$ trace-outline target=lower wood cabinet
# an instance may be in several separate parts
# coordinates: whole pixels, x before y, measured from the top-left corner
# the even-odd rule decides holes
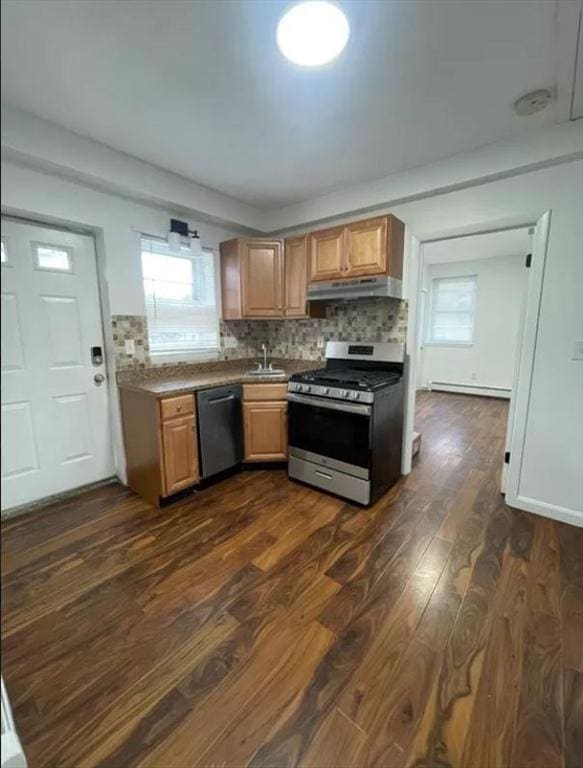
[[[255,384],[243,386],[243,406],[245,453],[245,462],[256,462],[283,461],[287,459],[287,402],[285,398],[287,391],[287,384]]]
[[[186,416],[172,419],[162,423],[162,436],[164,467],[164,495],[169,495],[193,484],[198,480],[198,464],[195,443],[195,418]]]
[[[149,393],[122,387],[120,393],[128,483],[133,490],[154,505],[159,506],[164,498],[194,485],[200,480],[199,467],[195,394],[178,395],[159,399]],[[243,386],[244,457],[246,462],[274,462],[285,461],[288,455],[287,434],[287,383],[249,383]]]
[[[129,389],[122,389],[120,393],[128,483],[133,490],[154,505],[159,506],[162,499],[197,483],[199,479],[195,403],[193,394],[175,396],[158,399],[153,395]]]

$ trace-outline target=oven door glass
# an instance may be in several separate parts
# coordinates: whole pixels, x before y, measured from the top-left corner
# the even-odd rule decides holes
[[[360,467],[366,468],[370,467],[370,427],[371,419],[369,415],[346,412],[323,407],[289,401],[288,406],[289,446],[297,448]]]

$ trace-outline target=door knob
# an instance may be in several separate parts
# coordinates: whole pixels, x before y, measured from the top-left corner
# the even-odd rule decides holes
[[[98,373],[94,375],[94,383],[98,386],[99,386],[105,381],[105,377],[102,373]]]

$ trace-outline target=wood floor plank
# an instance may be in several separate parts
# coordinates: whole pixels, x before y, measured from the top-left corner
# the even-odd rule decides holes
[[[253,564],[262,570],[269,571],[288,554],[295,549],[315,531],[324,526],[335,518],[341,505],[335,498],[319,498],[315,504],[311,504],[304,509],[302,517],[297,523],[293,525],[268,548],[262,553],[253,559]]]
[[[492,618],[490,607],[496,592],[503,554],[509,534],[510,522],[507,510],[500,508],[487,525],[483,546],[472,570],[470,579],[442,657],[436,695],[432,699],[433,709],[427,716],[430,724],[426,723],[423,729],[428,735],[419,764],[428,766],[441,761],[445,765],[460,765],[462,758],[472,710],[483,667],[485,646],[489,635]]]
[[[281,708],[289,707],[299,692],[309,681],[317,664],[333,640],[332,633],[313,621],[307,628],[284,624],[275,637],[267,637],[256,645],[254,654],[235,677],[230,677],[228,687],[220,686],[199,706],[195,707],[184,722],[158,750],[153,750],[139,765],[158,767],[162,759],[171,765],[193,765],[211,749],[220,736],[230,737],[232,746],[245,751],[245,736],[250,740],[255,726],[251,725],[255,717],[261,729],[261,737],[267,737]],[[199,723],[204,723],[206,728],[200,729]],[[273,696],[277,702],[272,706]]]
[[[502,566],[499,591],[495,599],[493,622],[486,649],[481,679],[470,717],[462,764],[468,768],[482,764],[495,768],[505,768],[512,749],[522,670],[522,651],[527,583],[527,563],[507,551]]]
[[[385,717],[388,693],[394,686],[394,671],[405,654],[449,555],[450,544],[442,539],[434,539],[395,605],[378,628],[374,638],[359,667],[353,674],[338,701],[339,706],[364,732],[370,732],[373,722]]]
[[[334,708],[323,720],[322,724],[315,734],[312,744],[300,763],[298,768],[359,768],[361,751],[366,741],[366,736],[339,708]]]
[[[583,747],[583,674],[576,670],[569,669],[564,671],[564,701],[565,723],[565,768],[578,768],[582,765]]]
[[[565,668],[576,670],[583,674],[583,529],[575,529],[571,526],[565,525],[557,525],[560,556],[561,586],[561,610],[563,625],[563,661]]]
[[[532,551],[533,556],[529,566],[528,587],[522,658],[522,673],[513,752],[514,764],[532,768],[562,768],[564,761],[564,750],[562,638],[562,622],[560,613],[559,552],[554,524],[540,517],[537,521]]]

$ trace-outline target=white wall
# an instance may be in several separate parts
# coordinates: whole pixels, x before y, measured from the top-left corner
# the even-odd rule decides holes
[[[474,325],[474,338],[472,346],[432,345],[425,342],[421,354],[419,385],[426,388],[430,382],[448,382],[463,385],[504,388],[510,390],[512,386],[520,316],[526,283],[525,257],[514,255],[438,264],[427,264],[424,268],[423,283],[430,303],[432,279],[437,278],[476,275],[477,292]],[[430,244],[424,248],[424,255],[431,248]],[[427,338],[427,326],[423,337]]]
[[[110,190],[148,204],[154,204],[163,209],[178,211],[188,211],[220,225],[226,223],[255,230],[261,223],[261,211],[230,196],[195,183],[174,173],[159,168],[68,130],[51,122],[3,104],[1,126],[2,157],[6,159],[45,169],[50,173],[100,189]]]
[[[106,350],[109,366],[109,386],[112,409],[112,423],[116,470],[121,478],[125,480],[125,463],[117,387],[115,380],[114,358],[110,320],[112,314],[145,314],[141,266],[140,232],[166,237],[171,216],[185,219],[183,215],[139,204],[115,195],[97,191],[58,177],[3,161],[1,166],[2,182],[2,212],[23,215],[33,219],[65,224],[86,228],[95,233],[104,315]],[[217,250],[220,241],[236,236],[236,231],[203,222],[189,221],[191,227],[199,230],[203,247]]]

